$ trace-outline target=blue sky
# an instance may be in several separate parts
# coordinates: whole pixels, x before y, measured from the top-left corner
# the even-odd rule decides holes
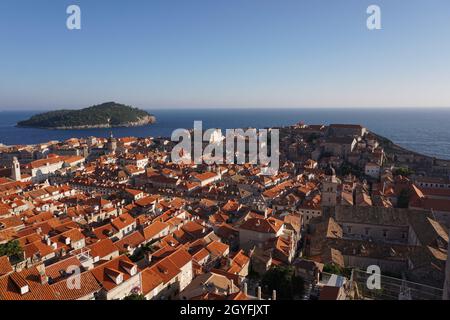
[[[82,107],[106,101],[116,101],[144,108],[215,107],[450,107],[450,1],[446,0],[236,0],[19,0],[0,0],[0,110],[15,109],[45,109]],[[66,7],[71,4],[79,4],[82,14],[82,30],[70,31],[66,28]],[[370,31],[366,28],[366,9],[371,4],[380,5],[382,12],[382,30]]]

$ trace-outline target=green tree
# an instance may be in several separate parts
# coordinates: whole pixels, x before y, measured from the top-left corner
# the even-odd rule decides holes
[[[325,264],[323,268],[323,272],[340,275],[342,274],[342,269],[338,266],[334,264]]]
[[[351,268],[343,268],[337,265],[333,264],[325,264],[323,268],[323,272],[334,274],[350,278],[352,270]]]
[[[270,295],[274,289],[277,293],[277,299],[282,300],[291,300],[298,296],[302,295],[304,288],[304,282],[301,277],[295,276],[294,271],[292,267],[277,266],[272,268],[264,274],[262,281],[262,286],[265,293],[266,294]]]
[[[399,167],[401,168],[396,168],[393,172],[394,176],[400,176],[398,175],[404,176],[406,177],[411,175],[414,174],[414,171],[408,168],[404,167]]]
[[[400,208],[409,208],[410,194],[409,190],[405,189],[402,189],[400,193],[397,200],[397,206]]]
[[[13,257],[20,259],[22,258],[23,254],[23,249],[22,249],[18,240],[12,240],[5,244],[0,244],[0,256],[4,256]]]
[[[255,271],[252,263],[250,263],[249,269],[248,278],[252,280],[259,280],[261,278],[259,274]]]
[[[131,294],[125,297],[123,300],[146,300],[146,299],[142,294],[138,294],[132,293],[134,294]]]

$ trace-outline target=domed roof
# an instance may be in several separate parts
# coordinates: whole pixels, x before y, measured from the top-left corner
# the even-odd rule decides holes
[[[335,170],[332,166],[331,163],[325,170],[325,175],[328,176],[335,176],[336,174]]]

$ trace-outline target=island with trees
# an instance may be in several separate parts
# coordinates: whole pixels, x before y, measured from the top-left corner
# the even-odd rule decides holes
[[[23,127],[29,127],[51,129],[77,129],[100,128],[123,127],[141,126],[154,123],[156,119],[153,115],[143,110],[114,102],[105,103],[78,110],[61,110],[46,112],[32,116],[30,119],[18,122],[16,126]]]

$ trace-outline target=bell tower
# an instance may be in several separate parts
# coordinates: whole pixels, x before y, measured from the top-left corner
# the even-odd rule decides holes
[[[111,131],[107,146],[108,148],[109,153],[115,153],[117,148],[117,139],[115,138],[114,137],[112,132]]]
[[[338,182],[336,178],[336,174],[334,169],[331,165],[325,169],[325,179],[322,183],[322,194],[321,203],[322,207],[335,207],[337,203],[337,192]]]
[[[17,158],[18,157],[13,157],[11,172],[11,176],[13,180],[17,181],[21,181],[21,173],[20,164]]]

